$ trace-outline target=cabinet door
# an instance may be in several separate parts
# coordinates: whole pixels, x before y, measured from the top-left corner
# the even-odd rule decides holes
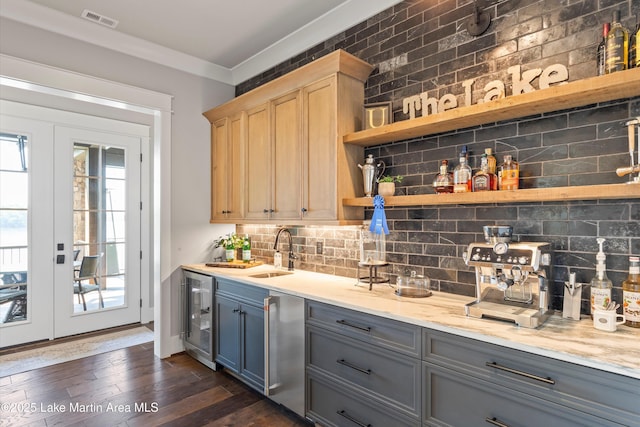
[[[245,219],[269,219],[272,208],[272,181],[271,177],[272,165],[271,147],[268,103],[247,111],[246,172],[246,205]]]
[[[226,368],[231,370],[237,373],[240,368],[239,362],[240,358],[240,316],[239,318],[240,307],[238,301],[217,295],[215,296],[216,329],[216,354],[215,361],[221,364]]]
[[[244,118],[243,114],[239,114],[232,117],[229,122],[229,136],[227,152],[228,156],[229,170],[227,174],[227,211],[226,218],[231,219],[239,219],[243,217],[244,175],[243,163],[244,141]]]
[[[243,215],[243,198],[244,180],[243,161],[242,157],[244,134],[242,113],[229,118],[224,118],[212,124],[212,135],[211,156],[212,172],[211,199],[212,203],[211,212],[211,220],[240,219]]]
[[[272,173],[273,181],[273,219],[299,219],[301,215],[301,157],[301,117],[300,92],[296,91],[271,101],[271,115],[273,151],[273,169]]]
[[[241,306],[242,330],[241,338],[242,342],[241,348],[240,374],[255,387],[262,390],[264,386],[264,372],[265,368],[264,361],[264,350],[265,346],[264,335],[264,314],[263,307],[258,307],[245,304]]]
[[[228,133],[229,127],[227,118],[225,118],[212,123],[211,148],[211,160],[212,168],[211,177],[212,181],[211,186],[211,219],[216,220],[225,219],[227,208],[227,177],[229,173],[228,152]]]
[[[333,76],[303,88],[303,162],[302,169],[303,173],[302,204],[304,218],[311,219],[337,219],[337,181],[336,146],[337,142],[336,105],[336,78]]]

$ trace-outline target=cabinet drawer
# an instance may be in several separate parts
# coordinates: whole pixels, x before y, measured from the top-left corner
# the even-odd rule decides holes
[[[430,364],[426,362],[423,369],[425,386],[424,403],[425,423],[429,426],[485,426],[554,427],[593,427],[620,426],[618,424],[547,401],[494,384]]]
[[[423,354],[424,360],[541,398],[566,405],[591,414],[625,424],[640,420],[640,408],[639,401],[640,380],[638,380],[529,353],[454,335],[425,329],[423,339]]]
[[[421,328],[418,326],[346,309],[330,305],[314,302],[307,302],[306,311],[307,323],[367,342],[372,344],[415,357],[420,357],[421,351]]]
[[[410,418],[386,406],[375,403],[365,395],[361,394],[356,390],[346,385],[338,384],[321,375],[307,374],[307,417],[319,424],[326,427],[332,426],[357,427],[363,426],[372,427],[395,427],[412,426],[419,427],[421,424],[419,419]]]
[[[256,286],[248,285],[231,280],[216,278],[216,293],[225,294],[233,297],[241,301],[253,303],[260,306],[263,306],[264,300],[268,295],[268,290]]]
[[[307,330],[308,356],[307,366],[340,380],[347,381],[378,399],[382,402],[397,406],[399,410],[406,412],[410,416],[420,418],[420,381],[421,363],[419,359],[410,357],[386,350],[333,333],[309,326]]]

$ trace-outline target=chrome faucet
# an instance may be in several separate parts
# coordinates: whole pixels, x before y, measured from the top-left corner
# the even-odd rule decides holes
[[[278,251],[278,247],[279,239],[281,234],[286,232],[288,235],[289,252],[288,265],[288,270],[293,272],[294,268],[294,260],[298,258],[293,252],[292,237],[291,232],[287,228],[283,227],[278,230],[276,236],[274,246],[274,250]]]

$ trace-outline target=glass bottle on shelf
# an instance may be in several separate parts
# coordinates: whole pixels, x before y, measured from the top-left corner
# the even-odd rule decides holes
[[[472,184],[472,171],[470,167],[467,162],[467,148],[468,147],[464,146],[459,158],[459,163],[454,170],[453,174],[454,186],[453,192],[456,193],[468,192],[472,191],[471,182]]]
[[[248,263],[251,261],[251,243],[250,239],[248,235],[245,235],[245,238],[243,239],[242,254],[242,258],[243,262]]]
[[[495,156],[492,153],[492,149],[490,148],[486,148],[485,150],[485,154],[487,158],[488,170],[488,172],[495,175],[497,172],[497,164]]]
[[[500,190],[517,190],[519,187],[519,165],[517,161],[513,160],[512,155],[504,155],[504,163],[501,165],[499,175],[499,181],[498,185]]]
[[[453,174],[448,171],[448,160],[442,160],[440,167],[440,171],[434,180],[433,185],[436,193],[451,193],[454,191],[454,187]]]
[[[627,29],[623,27],[620,21],[620,10],[613,11],[613,21],[607,37],[606,48],[605,47],[606,65],[605,72],[608,74],[627,69],[628,61],[628,52],[629,34]]]
[[[636,256],[629,257],[629,271],[628,278],[623,283],[623,311],[626,320],[624,325],[636,328],[640,328],[640,258]]]
[[[628,68],[633,68],[640,67],[640,13],[636,17],[637,22],[635,30],[630,34],[629,49],[629,63]]]
[[[590,297],[591,311],[591,317],[593,317],[593,312],[597,309],[605,309],[611,301],[612,282],[608,278],[606,272],[606,256],[603,249],[604,238],[597,238],[596,240],[599,246],[599,251],[596,256],[596,273],[590,284],[590,289],[591,293]]]
[[[482,155],[481,162],[481,167],[479,171],[473,176],[472,181],[472,188],[473,192],[486,191],[490,191],[494,189],[493,187],[495,182],[495,175],[489,173],[489,169],[487,156],[486,153]]]
[[[606,72],[606,42],[610,27],[610,23],[605,23],[602,30],[603,38],[599,44],[597,48],[597,75],[604,75]]]

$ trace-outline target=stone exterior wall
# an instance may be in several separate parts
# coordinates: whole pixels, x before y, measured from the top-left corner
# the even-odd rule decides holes
[[[611,0],[603,2],[588,0],[537,0],[485,1],[493,21],[487,32],[478,37],[470,37],[465,27],[473,8],[473,1],[447,0],[437,2],[407,0],[237,86],[238,95],[337,49],[343,49],[376,66],[366,84],[366,103],[392,102],[394,121],[409,119],[402,109],[402,99],[425,91],[437,98],[451,92],[462,102],[464,80],[475,79],[473,99],[478,99],[486,83],[495,80],[505,81],[507,95],[511,94],[511,77],[507,71],[510,66],[520,65],[522,71],[559,64],[567,66],[570,82],[595,75],[595,50],[601,38],[602,23],[610,21],[613,10],[620,10],[623,24],[635,28],[635,17],[640,11],[640,0]],[[447,206],[422,206],[386,209],[391,233],[387,238],[387,256],[395,272],[407,267],[429,276],[433,289],[465,295],[474,295],[475,274],[463,263],[462,254],[468,243],[482,240],[482,225],[507,223],[514,227],[515,240],[552,242],[555,253],[553,307],[562,308],[562,285],[574,271],[579,282],[589,282],[594,274],[596,237],[605,237],[608,273],[614,284],[614,300],[621,301],[621,284],[627,273],[629,254],[640,254],[640,201],[630,200]],[[615,168],[629,164],[625,121],[640,115],[639,97],[496,123],[372,147],[366,151],[389,165],[388,173],[406,176],[396,194],[424,194],[433,192],[431,185],[442,158],[454,166],[463,145],[469,146],[471,166],[477,169],[484,148],[492,148],[500,164],[503,155],[512,154],[521,164],[521,188],[625,182],[614,174]],[[297,249],[303,256],[299,265],[306,269],[354,276],[358,258],[356,238],[353,229],[303,227],[295,229]],[[273,243],[274,230],[244,226],[238,231],[253,230],[262,241]],[[325,239],[325,255],[318,257],[314,252],[316,239]],[[273,254],[265,242],[264,257],[268,260]],[[587,312],[588,300],[583,300],[583,312]]]

